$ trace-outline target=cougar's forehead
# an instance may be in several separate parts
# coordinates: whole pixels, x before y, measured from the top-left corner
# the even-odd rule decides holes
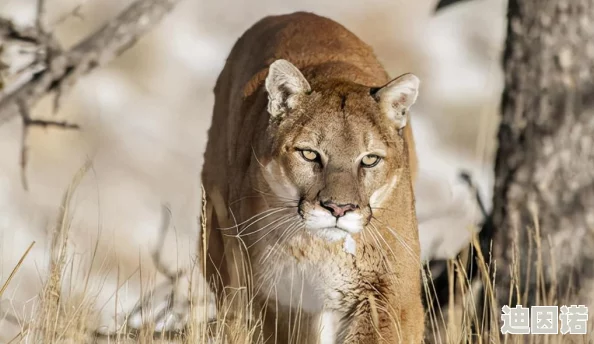
[[[323,150],[327,153],[341,155],[357,155],[369,150],[385,149],[386,136],[383,132],[378,116],[379,109],[368,94],[368,90],[364,92],[352,92],[348,93],[330,92],[320,92],[318,96],[303,104],[302,115],[292,128],[296,129],[290,139],[292,146],[306,146],[310,145]]]

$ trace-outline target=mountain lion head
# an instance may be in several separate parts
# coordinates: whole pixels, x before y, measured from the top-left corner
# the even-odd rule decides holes
[[[372,87],[341,80],[316,81],[314,76],[309,82],[296,66],[285,60],[276,60],[270,67],[265,83],[265,88],[268,94],[268,111],[270,115],[269,132],[272,146],[271,157],[263,169],[264,178],[273,194],[281,200],[290,200],[298,203],[297,212],[306,230],[330,239],[337,239],[360,232],[369,222],[374,212],[380,209],[397,183],[404,168],[408,168],[408,154],[405,138],[405,132],[410,108],[417,99],[419,79],[411,74],[405,74],[380,87]],[[400,209],[386,209],[397,214]]]

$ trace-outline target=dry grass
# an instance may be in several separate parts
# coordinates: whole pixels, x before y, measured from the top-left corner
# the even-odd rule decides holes
[[[189,325],[182,331],[167,333],[154,333],[155,325],[149,321],[140,329],[123,328],[118,334],[106,337],[98,337],[90,329],[94,326],[93,297],[84,293],[90,286],[84,285],[83,292],[64,296],[62,291],[65,284],[68,250],[68,239],[70,228],[70,202],[75,191],[91,164],[87,163],[79,172],[64,195],[59,216],[53,232],[50,271],[36,305],[35,316],[22,324],[22,331],[9,343],[83,343],[87,342],[114,343],[229,343],[237,344],[260,343],[264,340],[258,334],[260,321],[251,316],[251,305],[243,290],[239,290],[229,297],[224,307],[218,311],[217,318],[207,322],[203,320],[208,318],[204,305],[190,303]],[[476,235],[468,250],[447,263],[450,304],[445,309],[429,307],[426,312],[426,343],[552,343],[591,343],[593,339],[586,336],[500,336],[501,308],[495,297],[495,284],[497,273],[493,262],[487,261],[485,252],[481,252]],[[544,270],[542,258],[548,244],[541,240],[536,211],[533,211],[535,227],[529,229],[532,239],[528,251],[536,250],[537,261],[532,264],[526,264],[527,269],[536,269],[536,299],[540,305],[562,304],[555,292],[557,286],[555,278],[547,290],[544,286]],[[509,289],[519,297],[520,303],[527,298],[529,281],[521,281],[519,276],[530,276],[529,270],[524,275],[520,271],[518,244],[513,246],[512,282]],[[430,270],[423,268],[423,283],[429,305],[437,295]],[[473,249],[477,257],[474,267],[480,272],[479,277],[473,281],[469,280],[467,268]],[[31,248],[32,243],[0,290],[0,297]],[[202,288],[202,296],[207,294],[206,285],[190,285],[190,288]],[[249,305],[242,310],[232,305]],[[207,227],[204,217],[201,221],[201,228]],[[147,286],[145,293],[151,293],[153,289]],[[191,274],[200,273],[198,269],[192,269]],[[90,283],[90,271],[85,283]],[[570,294],[566,299],[571,300]]]

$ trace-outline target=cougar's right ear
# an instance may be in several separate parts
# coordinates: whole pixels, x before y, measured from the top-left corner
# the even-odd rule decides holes
[[[296,104],[296,96],[308,93],[311,89],[309,84],[297,67],[285,60],[279,59],[274,62],[270,65],[268,75],[265,81],[265,87],[268,94],[268,112],[274,117],[280,116],[289,110],[294,108]]]

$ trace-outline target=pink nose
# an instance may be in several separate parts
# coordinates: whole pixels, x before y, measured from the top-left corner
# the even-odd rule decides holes
[[[347,212],[357,209],[357,206],[353,204],[337,204],[331,201],[326,201],[324,202],[320,202],[321,206],[326,209],[330,211],[332,215],[336,217],[340,217],[344,216]]]

